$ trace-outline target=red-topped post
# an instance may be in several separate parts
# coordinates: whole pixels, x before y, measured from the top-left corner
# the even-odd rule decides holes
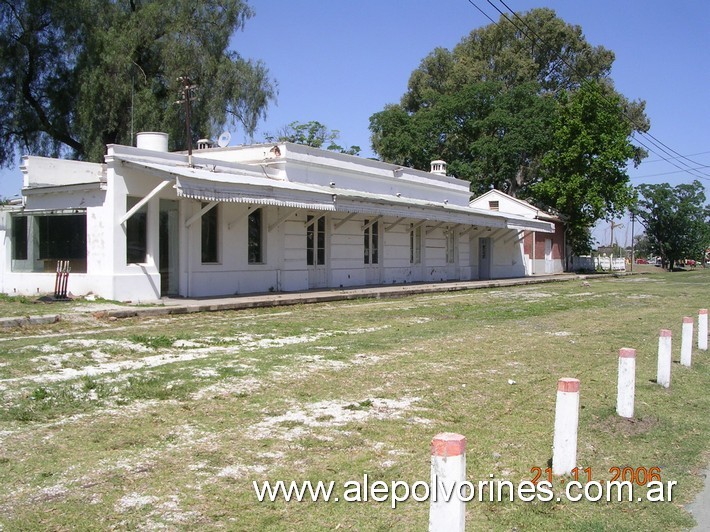
[[[580,380],[573,378],[559,378],[557,385],[557,392],[555,416],[553,444],[552,471],[554,475],[564,475],[570,473],[576,466],[578,420],[579,418],[579,400]]]
[[[431,489],[436,495],[431,497],[429,521],[429,531],[454,532],[463,532],[465,527],[465,504],[457,492],[466,479],[466,463],[465,456],[466,440],[464,436],[456,433],[440,433],[433,438],[431,448]],[[450,498],[443,495],[450,494]]]

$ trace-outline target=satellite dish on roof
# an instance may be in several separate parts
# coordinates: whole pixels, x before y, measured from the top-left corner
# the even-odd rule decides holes
[[[231,140],[231,135],[229,131],[223,131],[218,138],[217,142],[218,146],[223,148],[224,147],[228,146]]]

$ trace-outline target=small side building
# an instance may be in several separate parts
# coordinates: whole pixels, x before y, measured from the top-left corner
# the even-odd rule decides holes
[[[508,242],[516,243],[522,240],[525,267],[523,275],[529,276],[533,275],[561,273],[565,271],[565,263],[566,251],[564,223],[558,217],[540,210],[531,204],[508,195],[498,190],[492,190],[474,199],[470,203],[471,207],[523,217],[527,219],[544,221],[553,224],[554,232],[544,232],[533,230],[524,231],[523,235],[517,239]],[[499,258],[494,257],[494,261],[504,261],[508,251],[504,249],[499,252]]]
[[[165,296],[197,297],[387,284],[480,279],[528,275],[522,243],[528,233],[553,234],[553,222],[523,214],[469,205],[470,183],[447,175],[444,161],[433,161],[431,173],[291,143],[264,144],[198,149],[191,155],[168,152],[165,133],[140,133],[138,147],[108,145],[104,164],[89,163],[30,156],[23,158],[22,205],[0,208],[0,292],[31,295],[53,292],[57,260],[70,260],[69,292],[77,296],[90,293],[113,300],[150,301]]]

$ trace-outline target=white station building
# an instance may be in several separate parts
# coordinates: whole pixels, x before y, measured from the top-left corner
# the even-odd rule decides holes
[[[23,160],[22,204],[0,207],[0,293],[21,295],[53,293],[58,260],[69,260],[71,268],[67,290],[74,295],[94,294],[112,300],[151,301],[165,296],[204,297],[384,284],[519,277],[534,273],[523,243],[530,234],[555,233],[554,224],[544,219],[471,205],[469,183],[447,175],[445,162],[433,161],[431,173],[290,143],[265,144],[212,148],[203,144],[191,155],[168,152],[166,133],[141,133],[136,147],[109,144],[104,164],[26,156]]]

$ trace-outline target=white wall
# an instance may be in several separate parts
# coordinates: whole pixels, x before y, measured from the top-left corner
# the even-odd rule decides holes
[[[306,210],[293,212],[286,221],[270,231],[268,227],[292,209],[263,206],[264,263],[248,264],[247,204],[222,202],[217,206],[219,221],[219,259],[217,264],[202,264],[201,259],[201,223],[199,219],[187,228],[185,223],[202,208],[200,201],[177,197],[174,187],[166,186],[147,203],[147,261],[142,264],[126,264],[126,227],[117,221],[126,213],[127,195],[143,198],[165,179],[166,174],[136,169],[139,165],[123,165],[115,156],[112,147],[105,166],[72,162],[68,165],[32,158],[28,163],[28,180],[36,184],[56,166],[59,180],[74,182],[92,178],[93,188],[48,194],[27,194],[27,208],[44,209],[83,208],[87,214],[87,273],[70,276],[69,290],[76,294],[91,292],[109,299],[140,301],[151,301],[160,298],[159,247],[160,199],[178,200],[179,290],[180,295],[191,297],[241,294],[279,290],[306,290],[309,286],[309,269],[306,263]],[[363,259],[363,222],[373,216],[357,215],[336,229],[335,225],[346,217],[346,213],[328,213],[326,217],[327,237],[327,286],[346,287],[372,283],[436,282],[478,277],[478,236],[460,235],[462,229],[446,223],[433,230],[433,221],[422,226],[421,264],[410,264],[410,219],[391,227],[395,219],[387,217],[379,219],[379,265],[365,266]],[[326,185],[333,181],[338,188],[357,189],[379,194],[400,194],[406,197],[468,205],[468,183],[451,177],[434,175],[383,163],[291,145],[283,145],[284,160],[266,162],[271,177],[287,171],[289,180]],[[3,292],[52,292],[54,284],[54,274],[19,274],[9,272],[9,240],[0,227],[5,256],[0,281]],[[491,277],[511,277],[525,275],[521,244],[509,244],[500,239],[494,242]],[[206,155],[243,164],[263,159],[264,146],[247,149],[209,151]],[[168,165],[183,161],[184,156],[120,147],[123,151]],[[446,257],[446,232],[453,230],[457,235],[456,261],[448,264]],[[106,191],[98,190],[99,179],[105,179]]]
[[[44,158],[46,157],[25,156],[22,161],[23,181],[23,188],[30,187],[40,187],[89,183],[98,183],[103,177],[103,164],[98,164],[62,159]]]

